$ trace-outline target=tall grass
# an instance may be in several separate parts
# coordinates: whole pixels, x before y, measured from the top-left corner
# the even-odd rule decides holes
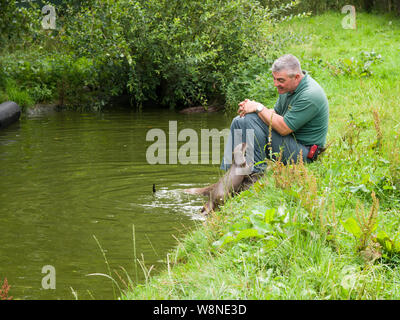
[[[0,94],[0,101],[2,102],[8,100],[16,102],[23,109],[34,106],[34,101],[31,96],[27,91],[22,88],[20,88],[16,82],[10,79],[6,81],[5,88],[5,92],[1,93]]]

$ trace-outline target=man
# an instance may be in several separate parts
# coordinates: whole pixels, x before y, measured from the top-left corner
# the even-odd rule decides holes
[[[328,127],[329,113],[328,102],[324,91],[316,81],[306,72],[301,70],[300,62],[295,56],[288,54],[277,59],[271,67],[275,87],[279,93],[279,97],[273,109],[269,109],[258,102],[247,99],[239,103],[238,116],[232,120],[231,129],[221,166],[224,171],[228,169],[232,160],[232,149],[241,142],[245,142],[253,148],[247,148],[247,151],[252,150],[249,158],[254,165],[251,169],[253,173],[262,172],[266,169],[265,158],[277,159],[282,150],[282,162],[286,164],[292,161],[297,162],[301,150],[303,157],[303,162],[310,162],[315,160],[320,150],[325,146]],[[312,152],[318,147],[313,157]]]

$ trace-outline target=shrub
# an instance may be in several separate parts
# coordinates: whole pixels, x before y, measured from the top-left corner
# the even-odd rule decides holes
[[[29,1],[29,6],[25,7],[19,5],[18,1],[10,0],[0,0],[0,49],[11,44],[15,47],[16,44],[23,43],[31,43],[34,38],[38,36],[38,32],[40,29],[40,19],[41,10],[31,1]]]
[[[6,76],[15,80],[36,102],[52,99],[58,99],[67,104],[76,106],[88,104],[95,108],[99,108],[108,102],[112,96],[128,93],[135,104],[139,106],[145,102],[150,101],[173,108],[177,106],[206,105],[220,103],[236,104],[241,97],[249,94],[264,101],[273,92],[267,86],[269,67],[280,48],[285,34],[278,36],[274,34],[274,23],[286,18],[296,5],[296,1],[266,10],[257,0],[230,0],[222,2],[215,0],[195,0],[187,2],[168,0],[86,0],[77,5],[76,1],[61,1],[57,29],[46,33],[39,25],[41,11],[36,7],[20,8],[20,12],[28,12],[30,17],[35,17],[35,24],[29,21],[21,22],[21,30],[31,30],[23,36],[22,44],[35,40],[35,44],[29,52],[6,55],[4,65]],[[249,81],[250,87],[243,92],[242,81]],[[6,1],[9,14],[14,7]]]
[[[103,73],[110,76],[105,79],[118,75],[115,80],[109,83],[100,82],[110,91],[108,85],[113,86],[115,92],[128,91],[138,105],[151,98],[167,106],[205,104],[213,100],[223,101],[229,84],[237,74],[238,67],[254,56],[269,57],[273,48],[267,40],[270,36],[268,27],[278,11],[265,10],[257,1],[232,0],[221,2],[215,0],[182,2],[177,0],[126,1],[105,1],[93,0],[90,5],[82,6],[76,14],[69,14],[65,24],[65,32],[62,36],[77,57],[93,57]]]

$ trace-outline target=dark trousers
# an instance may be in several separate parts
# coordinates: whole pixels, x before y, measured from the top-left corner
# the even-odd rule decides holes
[[[266,168],[266,163],[262,162],[267,158],[277,160],[282,150],[282,158],[281,160],[284,164],[291,163],[291,161],[297,162],[301,149],[304,163],[312,161],[306,157],[310,148],[303,145],[296,140],[293,134],[282,136],[272,128],[270,141],[268,143],[269,133],[269,126],[262,121],[256,113],[250,113],[241,118],[238,116],[234,118],[231,124],[227,145],[225,147],[224,156],[220,168],[223,170],[228,170],[232,162],[232,151],[236,145],[243,142],[247,142],[246,159],[248,164],[252,165],[251,172],[263,172]]]

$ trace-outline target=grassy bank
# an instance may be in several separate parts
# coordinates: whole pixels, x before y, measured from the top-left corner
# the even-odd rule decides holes
[[[270,163],[266,176],[251,189],[230,200],[218,211],[177,243],[176,249],[166,256],[166,270],[153,277],[148,277],[146,283],[137,286],[127,283],[122,295],[124,299],[400,299],[400,279],[399,264],[400,242],[398,238],[400,229],[400,165],[398,137],[400,133],[400,112],[397,106],[400,83],[399,75],[394,71],[399,65],[400,21],[387,16],[361,14],[357,15],[357,30],[341,29],[342,14],[328,13],[323,15],[302,20],[293,20],[280,26],[303,36],[301,41],[290,41],[284,51],[298,55],[304,68],[325,88],[330,105],[329,149],[316,163],[305,166],[301,163],[285,167],[278,163]],[[259,88],[263,90],[262,80]]]

